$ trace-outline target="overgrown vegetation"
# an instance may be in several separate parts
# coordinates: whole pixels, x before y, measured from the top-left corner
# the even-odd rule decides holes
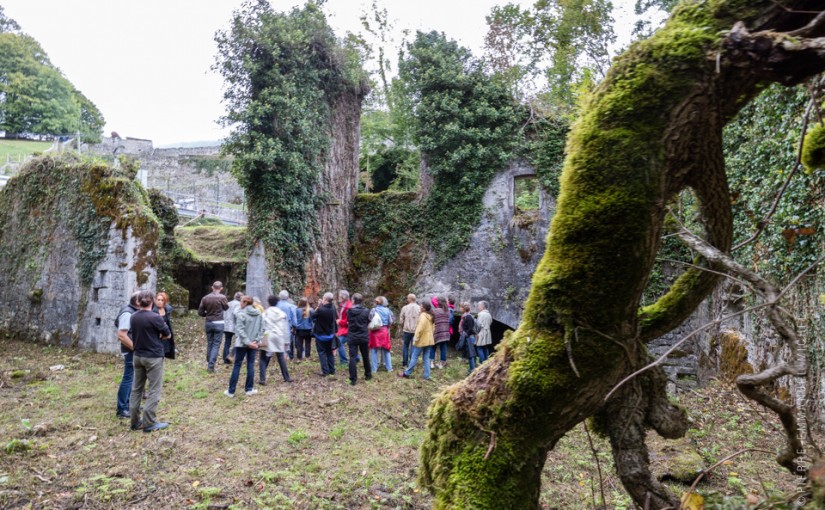
[[[380,290],[394,307],[404,305],[406,294],[413,291],[416,279],[426,256],[426,226],[424,214],[419,198],[415,192],[395,192],[388,191],[376,194],[358,194],[354,210],[355,224],[353,229],[351,267],[349,278],[350,288],[364,288],[362,282],[378,279],[371,287]]]
[[[366,87],[358,53],[340,42],[329,26],[319,4],[312,1],[287,13],[275,12],[266,0],[249,0],[235,13],[229,29],[216,35],[219,53],[215,68],[225,79],[224,101],[228,110],[223,123],[233,129],[224,146],[226,152],[234,156],[233,172],[248,193],[250,240],[261,240],[266,246],[273,286],[301,290],[305,279],[304,259],[293,255],[310,251],[317,240],[316,212],[325,200],[317,191],[321,170],[331,142],[331,108],[343,95],[363,96]]]
[[[735,244],[748,240],[760,227],[765,227],[757,242],[750,243],[733,253],[739,261],[780,282],[785,282],[812,263],[822,252],[825,241],[825,185],[825,168],[812,164],[807,172],[794,167],[802,137],[803,119],[810,96],[806,87],[802,86],[790,90],[774,84],[743,110],[725,129],[726,164],[733,200]],[[792,171],[794,174],[769,223],[764,222],[778,192]],[[809,132],[815,134],[805,139],[813,146],[817,131],[822,132],[815,114],[811,113]]]
[[[427,238],[439,262],[447,261],[465,247],[482,213],[482,196],[495,173],[501,170],[512,155],[516,144],[516,132],[522,112],[504,84],[485,73],[480,62],[473,60],[469,51],[437,32],[419,33],[399,65],[399,75],[412,106],[414,140],[424,155],[433,183],[426,200],[426,224]]]

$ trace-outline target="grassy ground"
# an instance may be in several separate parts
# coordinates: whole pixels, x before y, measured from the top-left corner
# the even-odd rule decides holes
[[[51,142],[43,142],[20,140],[10,140],[0,139],[0,165],[5,164],[8,158],[11,157],[12,161],[17,161],[20,156],[27,156],[37,152],[41,152],[47,149],[51,146]]]
[[[128,421],[115,418],[115,396],[123,363],[116,356],[84,353],[69,349],[3,340],[0,368],[0,508],[127,508],[419,509],[431,508],[432,498],[416,485],[417,452],[424,433],[425,413],[430,397],[439,387],[460,380],[466,369],[459,359],[451,359],[447,370],[434,370],[434,381],[404,380],[381,370],[373,380],[351,387],[341,366],[335,378],[319,378],[317,359],[289,365],[295,384],[282,383],[276,364],[270,366],[269,383],[251,398],[239,391],[233,400],[224,396],[230,370],[221,364],[215,376],[205,373],[202,321],[191,316],[176,321],[179,360],[167,361],[159,418],[172,423],[168,430],[151,434],[129,431]],[[696,421],[689,441],[709,464],[745,446],[776,449],[778,433],[738,396],[722,387],[682,395],[682,401]],[[549,455],[542,494],[543,507],[564,509],[592,508],[601,495],[597,465],[581,426],[568,434]],[[776,467],[769,455],[740,455],[714,472],[700,491],[763,498],[766,491],[791,491],[795,480]],[[602,485],[608,508],[632,508],[612,468],[608,445],[602,439],[593,438],[603,476]],[[651,455],[658,470],[667,454],[664,447]],[[681,493],[686,487],[673,483],[670,488]],[[53,365],[64,365],[62,370],[49,370]],[[394,362],[400,365],[400,354],[394,354]]]

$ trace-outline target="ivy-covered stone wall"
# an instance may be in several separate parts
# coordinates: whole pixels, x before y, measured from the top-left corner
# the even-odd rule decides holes
[[[128,301],[129,295],[138,288],[154,289],[156,284],[156,257],[159,234],[158,222],[150,207],[147,193],[134,179],[137,168],[124,159],[115,168],[98,160],[65,155],[58,157],[43,157],[32,160],[0,191],[0,274],[4,274],[4,283],[0,288],[0,329],[7,335],[106,352],[116,351],[119,347],[113,322],[119,308]]]

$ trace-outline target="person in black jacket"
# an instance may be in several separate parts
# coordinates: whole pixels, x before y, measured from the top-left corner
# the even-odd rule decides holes
[[[333,304],[334,298],[332,293],[328,292],[324,294],[322,301],[316,309],[312,313],[312,317],[315,321],[313,331],[313,335],[316,339],[316,349],[319,355],[319,359],[321,366],[321,376],[335,375],[335,360],[333,352],[333,343],[335,336],[336,328],[337,312]]]
[[[359,350],[364,364],[365,376],[365,380],[370,380],[372,376],[368,354],[370,310],[363,306],[363,297],[359,292],[351,296],[353,306],[347,311],[348,327],[349,361],[349,368],[350,384],[355,386],[357,379],[357,370],[358,356]]]

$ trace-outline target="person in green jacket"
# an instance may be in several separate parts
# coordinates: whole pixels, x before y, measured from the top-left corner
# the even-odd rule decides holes
[[[255,355],[262,332],[262,315],[253,305],[253,297],[244,295],[240,301],[240,306],[235,315],[235,331],[236,337],[234,345],[235,349],[235,359],[228,390],[223,393],[231,398],[234,396],[244,358],[247,358],[247,372],[245,384],[245,391],[247,395],[253,395],[257,393],[254,386]]]

